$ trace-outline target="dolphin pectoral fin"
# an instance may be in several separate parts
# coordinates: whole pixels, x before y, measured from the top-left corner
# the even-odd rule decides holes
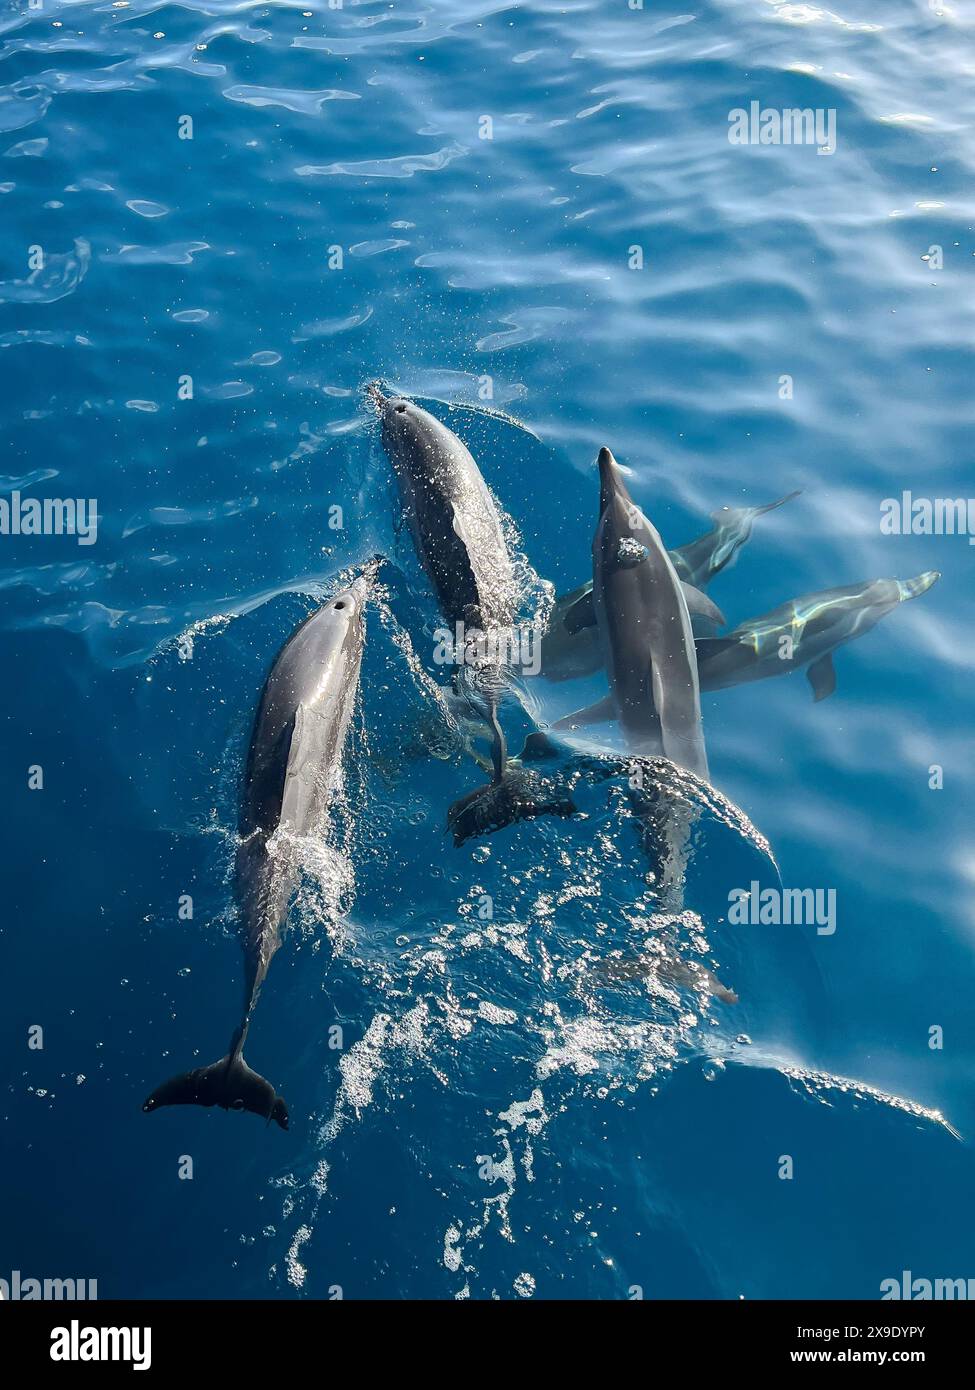
[[[568,610],[580,599],[593,592],[593,581],[590,579],[575,589],[555,598],[555,606],[562,611]]]
[[[166,1105],[195,1104],[207,1107],[216,1105],[228,1110],[244,1110],[260,1115],[269,1122],[273,1119],[283,1129],[288,1129],[288,1112],[284,1098],[276,1094],[273,1086],[247,1065],[241,1052],[236,1050],[211,1065],[172,1077],[155,1090],[142,1105],[143,1113],[149,1113]]]
[[[537,730],[527,736],[518,760],[521,763],[551,760],[560,756],[561,751],[557,743],[548,736],[544,731]]]
[[[832,653],[828,653],[807,667],[807,676],[814,692],[814,702],[818,702],[829,697],[836,690],[836,676],[833,662]]]
[[[575,600],[566,610],[563,617],[563,624],[567,633],[574,635],[586,628],[595,627],[597,622],[594,605],[592,590],[591,586],[582,592],[580,597]]]
[[[566,791],[535,773],[509,766],[501,780],[476,789],[452,804],[447,816],[447,829],[452,832],[455,846],[459,847],[469,838],[503,828],[522,820],[548,814],[566,817],[575,814],[577,808]]]
[[[305,823],[316,794],[316,785],[320,775],[320,748],[325,728],[322,714],[314,707],[299,703],[296,709],[290,736],[279,820],[281,824],[300,825]]]
[[[717,606],[704,592],[685,581],[681,581],[681,586],[687,605],[689,615],[693,619],[700,618],[719,627],[727,626],[727,621],[721,610]]]
[[[568,730],[608,721],[616,718],[616,704],[612,695],[608,695],[593,705],[563,717],[554,723],[552,727],[556,730]]]

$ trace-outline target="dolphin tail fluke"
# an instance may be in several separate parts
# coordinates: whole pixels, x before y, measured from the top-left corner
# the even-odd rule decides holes
[[[447,829],[452,832],[455,846],[460,846],[471,837],[492,832],[522,820],[548,814],[566,817],[573,815],[577,809],[567,791],[552,781],[528,770],[509,765],[500,778],[485,786],[477,788],[452,804],[447,816]]]
[[[239,1048],[235,1047],[229,1054],[213,1064],[172,1077],[155,1090],[143,1104],[143,1112],[149,1113],[163,1106],[193,1104],[209,1107],[215,1105],[228,1110],[245,1110],[262,1116],[269,1122],[273,1120],[283,1129],[288,1129],[288,1113],[286,1103],[270,1083],[247,1065]]]

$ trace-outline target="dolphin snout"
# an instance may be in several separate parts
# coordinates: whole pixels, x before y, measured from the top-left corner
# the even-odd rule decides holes
[[[362,572],[352,583],[346,592],[354,597],[359,607],[364,606],[371,596],[379,569],[385,562],[385,557],[378,553],[363,565]]]
[[[370,400],[378,415],[385,421],[389,420],[394,414],[405,414],[413,403],[406,397],[385,394],[382,388],[378,382],[370,382],[365,386],[364,391]]]
[[[597,460],[602,495],[604,500],[613,492],[620,482],[619,467],[610,449],[604,446],[599,449]]]

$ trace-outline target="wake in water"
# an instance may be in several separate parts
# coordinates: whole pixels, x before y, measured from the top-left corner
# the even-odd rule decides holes
[[[315,1276],[319,1231],[340,1199],[330,1188],[335,1172],[369,1135],[409,1121],[414,1096],[432,1087],[469,1143],[475,1192],[444,1226],[444,1269],[458,1275],[458,1295],[469,1285],[485,1240],[512,1238],[513,1206],[523,1183],[534,1182],[535,1151],[552,1115],[659,1084],[680,1062],[711,1053],[716,1037],[733,1049],[741,1028],[734,1014],[736,974],[700,911],[663,909],[658,875],[648,855],[645,798],[653,778],[694,815],[694,841],[684,867],[692,898],[701,886],[691,871],[744,851],[747,874],[774,873],[765,840],[727,799],[664,760],[640,767],[624,759],[585,758],[564,749],[561,772],[578,802],[578,815],[566,822],[532,821],[456,852],[444,839],[441,808],[468,756],[440,687],[428,674],[391,609],[404,600],[394,589],[378,599],[382,638],[372,642],[363,694],[365,727],[383,731],[356,750],[353,774],[363,787],[356,831],[357,875],[362,886],[346,949],[330,968],[328,993],[366,1020],[362,1035],[339,1056],[334,1088],[328,1084],[306,1154],[287,1182],[286,1207],[294,1243],[281,1275],[294,1288],[307,1288]],[[381,827],[388,818],[413,824],[408,861],[394,858]],[[495,1096],[498,1076],[522,1076],[524,1089],[493,1102],[494,1121],[484,1121],[485,1101]],[[382,690],[398,689],[398,704],[377,720]],[[399,908],[394,885],[406,873],[410,890]],[[426,741],[433,735],[442,756],[430,762]],[[410,682],[401,684],[404,657]]]

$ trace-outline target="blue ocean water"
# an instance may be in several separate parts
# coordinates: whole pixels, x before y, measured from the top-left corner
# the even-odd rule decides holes
[[[960,5],[838,0],[839,9],[769,1],[535,3],[153,4],[7,0],[0,14],[0,353],[4,432],[2,495],[97,499],[98,539],[2,535],[4,898],[0,1016],[3,1045],[1,1275],[96,1278],[101,1296],[378,1298],[877,1297],[885,1277],[972,1277],[972,792],[973,554],[964,536],[880,534],[882,499],[971,492],[973,24]],[[717,823],[703,831],[687,878],[687,918],[671,925],[740,997],[738,1006],[597,975],[599,957],[640,940],[655,909],[639,847],[612,796],[594,789],[576,820],[527,822],[456,850],[444,833],[445,808],[479,779],[446,723],[429,657],[437,612],[399,524],[396,492],[360,387],[376,376],[421,399],[468,442],[517,534],[530,598],[584,582],[596,512],[595,451],[605,443],[632,472],[632,490],[671,546],[707,530],[712,510],[802,495],[767,518],[710,592],[734,624],[799,594],[860,580],[941,571],[940,583],[837,656],[838,692],[815,705],[802,675],[706,695],[703,713],[713,780],[771,841],[785,885],[836,890],[837,931],[728,926],[727,887],[767,872],[754,847]],[[219,1057],[235,1022],[240,986],[230,881],[238,781],[258,693],[274,653],[319,597],[377,551],[392,557],[372,610],[342,820],[310,873],[257,1012],[247,1056],[289,1099],[292,1130],[197,1107],[141,1114],[142,1098],[169,1073]],[[730,144],[728,114],[751,104],[835,111],[836,147]],[[530,687],[542,723],[592,698],[598,682]]]

